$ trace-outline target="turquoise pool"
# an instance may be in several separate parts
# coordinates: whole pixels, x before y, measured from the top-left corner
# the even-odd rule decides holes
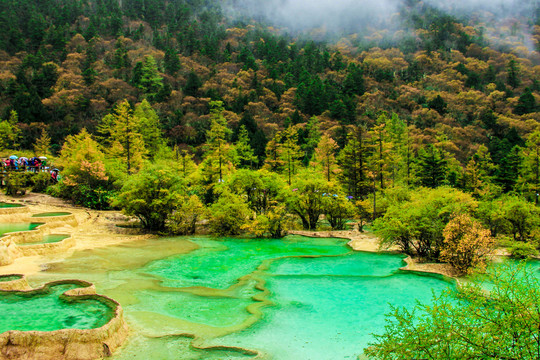
[[[80,286],[73,284],[59,284],[42,291],[22,292],[12,292],[0,291],[0,333],[11,330],[30,331],[51,331],[63,329],[91,329],[100,327],[106,324],[114,315],[113,310],[102,302],[95,299],[68,299],[60,295],[66,291]]]
[[[384,315],[392,306],[413,306],[417,300],[429,302],[433,293],[454,285],[439,276],[424,276],[398,270],[403,264],[403,256],[352,252],[341,239],[315,239],[291,236],[281,240],[214,239],[203,237],[166,238],[143,240],[119,246],[77,252],[63,262],[51,263],[48,269],[29,278],[32,285],[63,278],[78,278],[95,283],[98,291],[119,301],[134,335],[113,359],[146,359],[149,353],[160,359],[235,359],[248,358],[259,352],[272,359],[355,359],[372,339],[371,334],[384,329]]]
[[[43,224],[41,223],[0,223],[0,237],[6,234],[7,233],[25,231],[33,230],[39,226]]]

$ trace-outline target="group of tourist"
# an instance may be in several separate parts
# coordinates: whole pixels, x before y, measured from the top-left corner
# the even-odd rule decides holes
[[[47,157],[33,157],[29,159],[25,157],[21,157],[19,158],[13,155],[8,158],[1,161],[5,171],[6,170],[17,170],[37,172],[46,169],[47,163]]]
[[[18,157],[13,155],[6,159],[0,159],[0,171],[27,171],[36,173],[45,171],[50,173],[53,181],[58,181],[58,175],[59,169],[54,169],[50,170],[47,163],[47,158],[43,156],[39,157],[35,156],[30,158],[24,157]]]

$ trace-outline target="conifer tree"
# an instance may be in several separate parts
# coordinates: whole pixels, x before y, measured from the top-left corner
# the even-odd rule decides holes
[[[187,79],[186,84],[183,89],[185,95],[188,96],[196,96],[198,95],[199,89],[202,85],[202,82],[197,74],[192,70],[188,75]]]
[[[45,156],[49,154],[50,152],[50,146],[51,140],[46,130],[44,129],[43,128],[40,138],[37,139],[34,148],[35,153],[39,156]]]
[[[175,146],[174,151],[175,151],[176,165],[179,170],[184,178],[186,178],[192,174],[196,170],[197,166],[193,159],[193,155],[189,153],[189,151],[185,149],[181,149],[177,146]]]
[[[393,113],[391,117],[386,117],[386,123],[385,130],[387,133],[388,151],[387,156],[388,161],[387,170],[391,179],[393,184],[400,183],[409,184],[411,164],[413,159],[411,155],[412,150],[411,141],[409,134],[409,129],[407,125],[397,114]]]
[[[263,168],[270,171],[275,172],[279,172],[283,165],[283,162],[279,155],[279,149],[281,138],[281,133],[277,133],[275,137],[268,142],[266,148],[266,152],[265,150],[266,156],[265,163]]]
[[[537,107],[536,100],[530,88],[526,88],[524,93],[520,96],[517,104],[514,109],[514,113],[517,115],[522,115],[531,113],[537,111]]]
[[[534,194],[535,204],[539,205],[540,189],[540,129],[538,129],[530,134],[526,143],[526,147],[523,152],[524,160],[523,175],[526,190]]]
[[[213,174],[212,178],[217,175],[218,182],[222,182],[225,171],[233,167],[233,165],[236,161],[236,153],[233,148],[228,142],[230,136],[232,132],[227,126],[227,121],[223,114],[224,109],[222,101],[215,101],[210,102],[211,110],[211,128],[206,132],[207,140],[207,147],[208,149],[205,161],[208,170]]]
[[[145,56],[141,66],[140,67],[140,72],[139,77],[136,82],[136,86],[144,92],[151,101],[158,95],[163,87],[163,79],[159,73],[158,67],[156,61],[152,56],[148,55],[149,56]]]
[[[443,185],[446,178],[448,161],[446,160],[442,151],[437,148],[432,144],[430,144],[419,150],[417,162],[419,168],[418,171],[418,176],[421,184],[427,187],[434,188]]]
[[[254,152],[250,145],[250,141],[248,132],[245,126],[241,125],[238,136],[238,140],[235,145],[238,157],[239,163],[239,167],[244,168],[253,168],[256,163],[257,165],[257,158],[254,154]]]
[[[279,156],[282,162],[283,166],[283,171],[286,175],[288,180],[288,184],[290,185],[292,181],[292,176],[299,170],[300,164],[300,160],[302,157],[302,153],[299,145],[298,144],[298,134],[296,128],[290,127],[282,132],[281,137],[282,142],[279,147]]]
[[[139,119],[133,115],[133,111],[129,102],[126,100],[116,107],[113,113],[105,116],[98,127],[98,131],[103,137],[105,143],[108,147],[107,150],[113,159],[120,160],[121,168],[125,170],[128,175],[139,169],[142,165],[143,159],[147,152],[142,134],[139,131],[140,128]]]
[[[337,143],[332,138],[325,134],[321,138],[315,151],[315,156],[312,162],[312,166],[320,168],[326,179],[329,182],[333,180],[332,177],[336,175],[340,171],[337,165],[336,154],[338,147]]]
[[[516,145],[507,154],[502,160],[499,166],[496,176],[496,180],[502,187],[504,192],[508,192],[514,190],[515,185],[518,181],[521,167],[522,163],[522,148]]]
[[[390,146],[392,145],[387,142],[388,134],[386,128],[388,117],[383,114],[377,120],[377,124],[369,131],[372,149],[372,155],[369,162],[375,177],[381,190],[385,189],[386,180],[389,176],[390,162]]]
[[[367,159],[369,155],[369,147],[367,141],[367,131],[361,126],[357,126],[348,136],[348,142],[341,152],[338,159],[341,169],[339,176],[339,180],[343,184],[349,195],[353,196],[357,199],[363,199],[371,192],[371,184],[368,173]]]
[[[303,161],[304,165],[308,165],[312,158],[315,150],[321,138],[322,133],[319,128],[319,121],[317,117],[313,117],[309,119],[309,120],[306,126],[305,132],[306,132],[305,142],[302,146],[302,149],[305,153]]]
[[[487,191],[493,191],[492,185],[493,177],[496,167],[493,163],[487,148],[482,144],[478,149],[474,156],[472,156],[468,163],[467,163],[463,177],[463,182],[462,187],[476,197],[483,197]]]
[[[521,82],[519,78],[519,70],[518,65],[515,59],[513,58],[508,62],[507,67],[507,81],[508,85],[515,89],[516,87],[520,85]]]
[[[164,65],[166,73],[172,76],[175,76],[180,69],[181,67],[180,61],[177,54],[176,53],[173,49],[168,48],[165,53],[164,60]]]
[[[147,149],[150,156],[154,156],[160,148],[166,145],[165,140],[163,139],[159,117],[148,101],[145,98],[140,104],[136,105],[133,114],[137,125],[137,132],[141,134],[144,142],[145,148]]]

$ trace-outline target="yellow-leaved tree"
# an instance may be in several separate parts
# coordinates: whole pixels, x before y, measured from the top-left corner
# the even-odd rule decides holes
[[[443,248],[440,256],[440,260],[450,263],[460,274],[470,274],[476,269],[484,269],[486,257],[490,254],[494,247],[495,243],[494,239],[491,235],[489,230],[484,228],[479,222],[473,219],[468,214],[458,214],[445,227],[443,233],[444,239]]]
[[[336,157],[336,153],[339,148],[335,140],[328,136],[329,135],[323,134],[318,144],[318,145],[315,149],[315,155],[314,159],[311,163],[311,165],[319,169],[324,175],[327,181],[332,181],[335,176],[339,170],[337,163]]]
[[[50,149],[51,139],[45,129],[43,129],[40,138],[37,139],[35,144],[34,145],[34,150],[37,155],[42,156],[46,156],[50,153]]]
[[[128,175],[138,171],[142,167],[144,158],[147,153],[143,136],[140,131],[140,118],[134,116],[132,107],[126,99],[116,107],[113,113],[107,115],[103,118],[98,127],[98,132],[100,133],[108,154],[115,164],[115,168]]]
[[[79,134],[68,136],[63,146],[58,160],[58,164],[61,169],[62,180],[53,188],[53,193],[60,197],[67,198],[80,205],[101,209],[109,207],[109,199],[113,190],[113,182],[106,167],[106,162],[105,155],[100,144],[92,138],[85,128]]]

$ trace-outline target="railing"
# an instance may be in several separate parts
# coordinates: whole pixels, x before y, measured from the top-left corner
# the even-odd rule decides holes
[[[49,173],[51,168],[47,167],[27,167],[23,166],[23,167],[16,168],[12,167],[0,167],[0,187],[5,187],[6,185],[6,181],[5,181],[9,174],[14,173],[29,173],[34,175],[39,173],[41,172],[45,172]]]

